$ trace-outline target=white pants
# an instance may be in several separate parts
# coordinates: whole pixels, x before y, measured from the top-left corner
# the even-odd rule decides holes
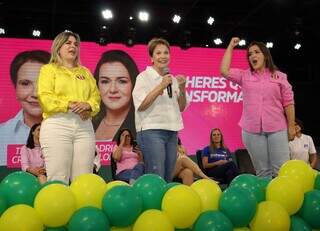
[[[69,184],[69,181],[74,179],[78,176],[85,173],[92,173],[95,148],[95,138],[91,120],[82,121],[80,117],[76,114],[71,112],[66,113],[58,113],[48,118],[42,122],[40,133],[40,143],[45,162],[47,177],[48,180],[59,180]]]

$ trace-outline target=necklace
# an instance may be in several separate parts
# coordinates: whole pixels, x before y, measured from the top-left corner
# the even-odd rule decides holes
[[[118,126],[120,126],[120,124],[108,124],[105,119],[104,117],[103,122],[107,127]]]

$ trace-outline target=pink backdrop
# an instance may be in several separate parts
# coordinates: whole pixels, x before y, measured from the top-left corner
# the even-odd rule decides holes
[[[242,109],[242,97],[241,90],[238,85],[233,84],[219,76],[219,67],[224,49],[203,48],[191,48],[187,50],[183,50],[178,47],[171,47],[171,59],[170,70],[172,74],[185,74],[187,77],[187,94],[190,101],[190,105],[183,114],[184,124],[185,128],[180,133],[180,137],[183,143],[187,148],[189,154],[194,154],[197,149],[202,148],[208,144],[210,131],[213,127],[219,127],[222,131],[224,135],[226,145],[233,151],[238,148],[243,147],[241,140],[241,131],[238,122],[240,118]],[[15,115],[19,111],[20,107],[16,100],[14,88],[10,80],[9,69],[10,64],[16,54],[26,50],[41,49],[49,51],[52,41],[48,40],[24,39],[14,39],[0,38],[0,105],[1,111],[0,118],[0,122],[4,122]],[[140,71],[150,64],[146,45],[136,45],[132,47],[127,47],[121,44],[110,44],[106,46],[101,46],[92,42],[81,42],[81,60],[83,65],[87,67],[93,72],[96,64],[101,54],[107,50],[118,49],[126,51],[136,62]],[[245,56],[246,51],[240,50],[234,51],[233,67],[247,68],[248,66]]]

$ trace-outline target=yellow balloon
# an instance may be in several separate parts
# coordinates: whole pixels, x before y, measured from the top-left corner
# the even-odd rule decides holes
[[[154,209],[149,209],[151,210],[147,210],[140,215],[135,222],[133,227],[133,231],[174,231],[174,227],[170,222],[167,216],[161,211]]]
[[[75,196],[77,209],[88,206],[92,206],[101,209],[102,207],[102,200],[105,193],[107,189],[107,186],[103,178],[95,174],[84,174],[79,176],[71,183],[70,188],[74,195]]]
[[[35,210],[35,209],[27,205],[19,204],[11,207],[6,210],[2,215],[0,219],[0,230],[3,231],[43,231],[44,227],[44,226],[40,218],[40,217]]]
[[[201,202],[202,208],[202,212],[210,210],[218,210],[219,202],[222,191],[218,184],[215,181],[206,179],[202,179],[195,182],[191,185],[191,188],[199,195]]]
[[[115,181],[112,181],[108,183],[107,182],[107,187],[105,193],[105,194],[112,188],[116,186],[124,185],[129,186],[131,186],[126,182],[118,180]]]
[[[112,228],[111,226],[111,231],[132,231],[132,226],[124,227],[117,227],[113,226]]]
[[[311,166],[301,160],[290,160],[288,161],[282,165],[279,171],[279,176],[286,176],[293,180],[295,183],[301,185],[304,192],[304,193],[312,190],[314,186],[315,177],[314,176],[314,172],[311,167]]]
[[[301,207],[303,203],[304,195],[303,191],[301,186],[297,184],[289,178],[287,177],[283,177],[279,176],[275,178],[268,184],[266,191],[266,200],[269,201],[273,201],[278,203],[285,208],[289,215],[292,215],[296,213]]]
[[[201,204],[201,200],[199,196],[191,187],[184,185],[177,185],[168,190],[165,194],[162,200],[162,210],[168,217],[171,222],[175,227],[180,229],[187,228],[193,225],[193,224],[200,214],[202,210]]]
[[[290,227],[290,218],[286,210],[279,204],[275,202],[271,201],[264,201],[260,203],[259,202],[256,213],[254,217],[250,223],[250,227],[252,231],[289,231]]]
[[[40,190],[36,196],[34,204],[34,208],[39,214],[42,220],[45,225],[51,227],[55,227],[64,226],[69,220],[72,215],[76,209],[76,203],[75,198],[72,192],[68,186],[60,184],[52,184],[47,186]]]
[[[252,231],[247,227],[242,227],[240,228],[236,228],[232,230],[234,231]]]

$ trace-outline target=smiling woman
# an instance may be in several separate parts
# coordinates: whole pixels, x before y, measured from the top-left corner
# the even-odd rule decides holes
[[[177,132],[183,128],[181,112],[185,109],[186,105],[185,83],[186,84],[185,76],[181,75],[174,76],[168,73],[168,66],[170,62],[170,46],[168,42],[161,38],[154,38],[148,44],[149,55],[152,62],[152,66],[148,66],[145,70],[138,75],[136,84],[133,93],[133,97],[135,108],[135,120],[137,132],[137,140],[142,152],[146,166],[146,173],[152,173],[157,174],[167,181],[172,181],[177,155]],[[169,86],[172,90],[170,95],[168,90]]]
[[[40,69],[43,65],[49,62],[50,55],[47,51],[39,50],[33,50],[31,51],[25,51],[17,54],[11,63],[10,70],[11,79],[16,91],[16,97],[20,104],[22,109],[17,113],[15,117],[1,124],[0,125],[0,165],[6,165],[7,144],[23,144],[27,138],[31,127],[35,124],[41,122],[42,118],[42,111],[38,101],[36,89],[36,81],[37,81]]]
[[[94,118],[93,122],[96,133],[96,140],[114,140],[117,136],[121,128],[127,128],[133,133],[133,137],[135,137],[136,132],[134,124],[134,112],[132,98],[132,91],[135,84],[136,77],[138,74],[138,69],[136,64],[132,58],[125,52],[120,50],[111,50],[103,53],[96,67],[94,75],[99,89],[102,101],[101,102],[101,111]]]

